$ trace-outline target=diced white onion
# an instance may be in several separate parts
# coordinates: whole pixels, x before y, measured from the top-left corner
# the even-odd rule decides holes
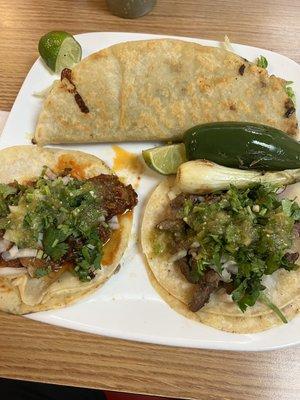
[[[182,250],[178,252],[173,255],[173,256],[169,258],[169,262],[173,262],[177,261],[182,258],[183,258],[187,255],[187,251],[186,250]]]
[[[64,185],[67,185],[70,181],[72,178],[69,176],[64,176],[63,178],[62,176],[62,181]]]
[[[109,227],[113,230],[116,230],[120,228],[119,221],[118,223],[118,218],[119,217],[115,216],[111,218],[108,222]]]
[[[2,258],[6,261],[16,258],[18,258],[14,256],[18,253],[19,250],[17,246],[15,245],[11,247],[10,250],[6,251],[2,253]]]
[[[211,265],[210,268],[217,272],[220,276],[221,280],[224,282],[230,282],[231,280],[231,274],[224,268],[223,267],[222,271],[220,275],[219,269],[214,265]]]
[[[233,274],[237,274],[238,270],[238,268],[237,264],[233,261],[228,261],[223,264],[223,269],[226,269],[229,273]]]
[[[20,249],[18,253],[18,257],[20,258],[21,257],[27,258],[27,257],[31,258],[29,257],[36,257],[37,253],[37,250],[35,249],[26,248],[24,249]]]
[[[9,209],[11,213],[16,212],[18,211],[19,207],[20,206],[9,206]]]
[[[45,172],[45,176],[51,180],[55,180],[57,177],[57,175],[49,168],[47,168]]]
[[[227,269],[223,268],[222,271],[221,276],[223,281],[226,282],[230,282],[231,280],[231,275],[228,271]]]
[[[275,288],[277,283],[276,274],[277,273],[270,275],[264,275],[261,282],[269,291]]]
[[[11,245],[11,242],[10,241],[5,239],[1,239],[0,242],[0,253],[4,252],[4,251],[8,250]]]
[[[32,249],[28,248],[20,249],[15,245],[8,251],[6,251],[2,253],[2,258],[6,261],[7,261],[23,257],[25,258],[30,257],[36,257],[37,251],[36,249]]]
[[[191,248],[196,248],[200,247],[200,243],[198,241],[194,241],[191,245]]]
[[[235,274],[238,272],[238,268],[237,264],[233,261],[226,261],[222,266],[222,271],[220,275],[221,276],[221,280],[225,282],[229,282],[233,279],[231,279],[231,274]],[[211,268],[217,272],[219,273],[219,272],[218,268],[214,265],[211,265]]]
[[[40,243],[43,239],[43,232],[40,232],[38,235],[38,240]]]
[[[283,193],[286,189],[286,186],[285,186],[278,188],[276,192],[277,195],[279,195]]]
[[[105,216],[103,215],[99,217],[99,222],[104,222],[105,220]]]
[[[1,267],[0,270],[0,276],[20,275],[27,273],[27,269],[22,267],[18,268],[6,267]]]

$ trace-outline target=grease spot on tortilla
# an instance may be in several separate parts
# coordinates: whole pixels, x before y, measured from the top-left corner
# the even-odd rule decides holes
[[[118,221],[120,225],[120,228],[116,230],[113,230],[109,240],[105,244],[103,247],[103,257],[101,261],[101,265],[104,266],[108,266],[112,264],[114,262],[116,254],[118,253],[119,247],[121,243],[121,238],[123,233],[124,223],[125,219],[131,219],[133,214],[131,213],[133,212],[127,212],[127,213],[120,216],[118,216]]]
[[[91,163],[78,163],[75,159],[73,155],[68,154],[64,154],[60,156],[59,156],[57,164],[54,169],[58,172],[60,172],[66,169],[70,168],[72,171],[71,170],[71,175],[75,178],[80,179],[85,178],[85,169],[91,166]]]

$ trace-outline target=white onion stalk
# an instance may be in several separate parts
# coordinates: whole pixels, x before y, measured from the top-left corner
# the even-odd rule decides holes
[[[170,257],[168,261],[171,263],[172,263],[179,260],[183,258],[187,255],[187,251],[186,250],[182,250],[178,252],[174,254],[174,255]]]
[[[22,275],[26,273],[27,273],[27,269],[22,267],[13,268],[11,267],[1,267],[0,270],[0,276]]]
[[[12,243],[8,240],[4,239],[1,239],[0,242],[0,253],[4,252],[4,251],[8,250]]]
[[[244,188],[254,183],[271,183],[277,185],[286,185],[295,183],[300,181],[300,169],[295,169],[265,173],[261,171],[243,170],[225,167],[206,160],[195,160],[181,164],[177,172],[176,185],[181,191],[187,193],[202,194],[229,189],[230,185],[232,184],[239,188]]]
[[[2,258],[6,261],[15,260],[13,259],[22,258],[27,258],[36,257],[37,253],[37,250],[28,248],[20,249],[15,245],[11,248],[11,249],[2,253]]]
[[[109,227],[113,230],[116,230],[120,228],[119,221],[118,223],[118,218],[117,216],[113,216],[108,222]]]

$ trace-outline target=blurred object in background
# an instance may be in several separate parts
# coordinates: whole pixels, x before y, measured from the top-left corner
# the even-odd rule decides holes
[[[173,400],[165,397],[150,396],[148,395],[131,394],[127,393],[107,392],[105,391],[106,400]],[[176,399],[179,400],[181,399]]]
[[[134,394],[113,392],[90,389],[49,384],[37,382],[31,382],[1,378],[0,376],[0,387],[1,399],[10,400],[172,400],[164,397],[160,397]]]
[[[131,19],[140,17],[150,12],[156,4],[156,0],[106,0],[108,7],[112,14],[123,18],[127,18]]]

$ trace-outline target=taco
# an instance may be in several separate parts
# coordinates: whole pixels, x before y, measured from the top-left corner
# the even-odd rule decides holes
[[[143,251],[147,259],[150,279],[156,290],[171,307],[187,317],[221,330],[237,333],[248,333],[262,331],[292,319],[300,310],[300,269],[298,269],[300,246],[300,209],[298,203],[300,195],[299,183],[289,186],[280,195],[278,185],[258,183],[239,188],[232,185],[229,189],[210,193],[205,190],[202,194],[184,193],[179,190],[174,177],[168,177],[155,189],[147,204],[142,224],[141,237]]]
[[[131,186],[123,184],[99,158],[79,151],[68,151],[61,149],[49,149],[27,146],[15,146],[0,151],[0,310],[16,314],[20,314],[63,307],[94,291],[114,273],[128,244],[132,222],[132,210],[137,203],[137,195]]]
[[[220,48],[204,46],[186,41],[170,39],[160,39],[120,43],[99,51],[85,58],[72,69],[63,69],[60,81],[56,81],[44,101],[38,120],[34,138],[34,143],[45,144],[159,140],[166,141],[182,139],[183,132],[198,124],[220,121],[239,121],[254,122],[275,127],[293,136],[297,136],[298,128],[295,107],[286,90],[286,80],[269,75],[266,70],[233,53]]]

